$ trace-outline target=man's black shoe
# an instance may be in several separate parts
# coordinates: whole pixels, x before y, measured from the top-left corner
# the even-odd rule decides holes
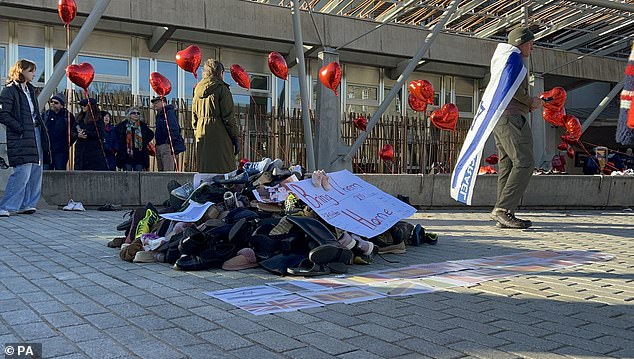
[[[529,228],[533,222],[521,220],[515,217],[514,214],[507,210],[502,208],[495,208],[491,213],[491,218],[497,222],[496,226],[501,228],[524,229]]]
[[[212,268],[220,268],[224,262],[234,256],[236,252],[235,245],[228,243],[220,243],[208,248],[198,255],[182,255],[176,262],[174,268],[185,271],[193,271],[204,270]]]

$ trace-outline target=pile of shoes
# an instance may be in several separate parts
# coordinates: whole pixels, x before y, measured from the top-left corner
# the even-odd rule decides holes
[[[159,210],[150,203],[124,214],[124,220],[116,229],[126,233],[108,243],[108,247],[121,248],[120,257],[124,260],[136,263],[165,262],[182,271],[195,271],[219,268],[227,270],[249,270],[259,266],[278,275],[312,276],[347,273],[349,264],[372,264],[379,255],[406,253],[406,245],[437,244],[437,235],[426,232],[422,226],[400,221],[377,237],[367,238],[333,227],[326,223],[298,197],[287,191],[279,191],[281,198],[270,196],[265,203],[259,193],[269,193],[283,182],[310,179],[312,184],[326,191],[333,190],[328,173],[322,170],[307,173],[300,165],[285,167],[282,160],[265,158],[260,161],[243,163],[242,167],[228,173],[217,175],[197,185],[172,181],[167,186],[168,200],[164,203],[168,207]],[[403,202],[409,201],[408,197],[402,197]]]

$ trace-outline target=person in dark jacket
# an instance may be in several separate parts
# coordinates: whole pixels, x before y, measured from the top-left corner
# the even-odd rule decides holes
[[[90,98],[90,105],[87,99],[80,100],[81,111],[76,117],[78,133],[78,139],[75,146],[75,151],[74,170],[83,170],[106,171],[108,168],[105,152],[105,128],[103,120],[101,117],[101,112],[95,99]]]
[[[68,112],[65,106],[65,98],[61,95],[54,95],[49,101],[49,110],[43,112],[42,117],[48,131],[49,136],[42,137],[43,159],[43,170],[66,170],[69,157],[69,148],[77,139],[77,132],[74,115]],[[50,148],[50,152],[46,149]]]
[[[106,111],[100,111],[105,125],[105,136],[104,147],[108,164],[108,171],[116,171],[116,154],[119,149],[119,145],[115,129],[115,125],[113,121],[110,113]]]
[[[13,172],[8,179],[0,205],[0,217],[8,217],[11,213],[26,214],[34,214],[41,195],[42,175],[42,164],[41,136],[48,136],[45,125],[41,117],[34,87],[31,83],[35,75],[36,64],[30,60],[20,59],[12,66],[7,77],[7,84],[0,93],[0,123],[6,126],[7,151],[9,164],[13,168]]]
[[[154,133],[141,118],[141,114],[137,107],[129,107],[126,112],[126,119],[117,125],[115,129],[120,147],[116,157],[117,161],[117,167],[121,168],[126,171],[142,171],[149,168],[149,159],[148,144],[154,139]]]
[[[234,117],[234,105],[232,95],[227,84],[223,80],[224,67],[222,63],[213,59],[209,59],[204,63],[203,78],[195,87],[192,105],[192,122],[196,144],[196,160],[198,173],[226,173],[234,170],[238,167],[236,158],[240,148],[238,123]]]
[[[185,145],[182,137],[180,128],[174,106],[170,104],[165,105],[161,97],[156,97],[151,100],[153,107],[156,112],[156,129],[155,133],[156,155],[158,171],[175,171],[177,167],[176,156],[186,150]],[[165,114],[167,112],[167,122]]]

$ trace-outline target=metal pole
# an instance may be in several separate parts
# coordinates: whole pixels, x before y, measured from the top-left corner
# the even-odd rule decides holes
[[[315,171],[315,159],[313,145],[311,124],[309,115],[307,83],[306,78],[306,72],[303,49],[303,43],[301,27],[300,10],[299,0],[293,0],[291,10],[293,21],[293,27],[295,43],[296,59],[298,66],[298,75],[299,79],[301,103],[303,123],[308,171],[311,172]]]
[[[70,55],[70,62],[73,61],[95,27],[97,23],[105,12],[111,0],[99,0],[80,29],[80,30],[70,46],[70,54],[66,53],[64,54],[55,67],[53,73],[38,96],[38,102],[41,109],[56,89],[65,73],[68,55]]]
[[[440,31],[444,26],[450,17],[455,11],[460,1],[458,0],[453,0],[450,4],[449,8],[443,13],[440,20],[434,27],[431,33],[427,35],[422,45],[402,73],[375,113],[372,116],[367,125],[366,131],[364,131],[350,148],[349,152],[344,157],[344,161],[349,161],[362,144],[387,108],[400,89],[405,81],[418,65],[419,61],[428,50]]]
[[[582,124],[582,133],[584,133],[594,121],[603,111],[609,103],[624,86],[625,78],[623,78],[620,82],[616,84],[614,88],[607,94],[597,107],[588,117]]]

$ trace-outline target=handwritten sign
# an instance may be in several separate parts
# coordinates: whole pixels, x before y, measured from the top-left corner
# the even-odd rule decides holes
[[[362,180],[347,170],[328,173],[331,188],[328,192],[321,187],[315,187],[310,179],[286,184],[287,189],[301,199],[322,218],[331,225],[358,235],[369,238],[379,235],[387,230],[400,220],[408,217],[415,213],[415,208],[382,191],[374,186]]]

